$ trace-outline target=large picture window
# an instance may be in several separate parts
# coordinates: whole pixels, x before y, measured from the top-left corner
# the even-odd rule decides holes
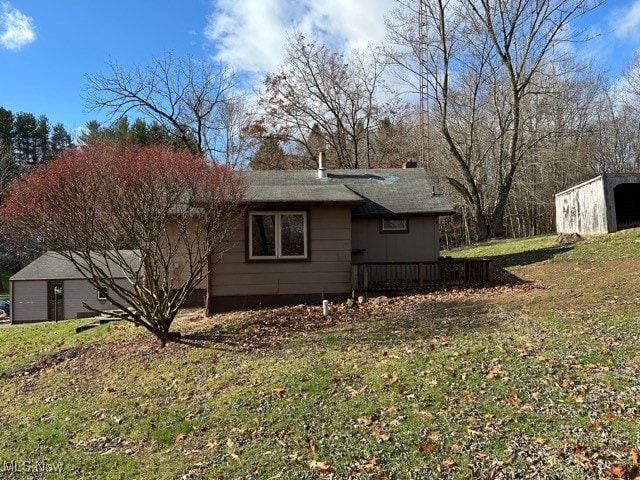
[[[253,260],[268,259],[308,259],[307,218],[307,212],[251,212],[249,219],[249,258]]]

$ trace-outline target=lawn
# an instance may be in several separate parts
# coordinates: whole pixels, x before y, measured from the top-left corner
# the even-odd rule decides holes
[[[142,330],[126,324],[111,324],[76,335],[74,322],[0,329],[0,467],[9,478],[201,479],[280,478],[320,479],[613,478],[634,478],[639,475],[640,417],[640,230],[632,230],[557,248],[551,236],[496,242],[446,253],[455,257],[474,256],[492,257],[523,283],[467,291],[453,290],[392,299],[388,304],[334,305],[328,318],[321,317],[318,306],[228,314],[206,319],[200,311],[186,311],[177,323],[184,340],[162,349]]]

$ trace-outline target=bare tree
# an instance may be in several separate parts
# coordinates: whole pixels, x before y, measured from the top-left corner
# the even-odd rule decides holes
[[[253,140],[247,133],[247,127],[250,122],[250,114],[247,112],[245,99],[238,97],[227,102],[220,108],[220,121],[221,127],[218,133],[218,140],[216,143],[222,146],[222,151],[224,154],[224,161],[225,165],[235,168],[245,166],[249,160],[248,155],[253,149]]]
[[[593,171],[596,174],[615,172],[619,173],[640,171],[640,112],[637,108],[636,100],[632,98],[627,98],[619,92],[619,87],[613,87],[598,97],[599,107],[595,113],[597,117],[593,130],[594,134],[592,143]]]
[[[227,162],[234,154],[227,151],[229,147],[228,136],[229,109],[236,108],[242,97],[236,92],[237,80],[236,72],[222,64],[214,64],[189,57],[185,60],[177,59],[168,54],[161,58],[156,58],[149,65],[126,70],[112,62],[108,64],[109,70],[107,74],[95,74],[88,77],[86,101],[91,109],[105,109],[114,118],[120,118],[133,112],[163,125],[178,141],[193,153],[205,155],[210,160],[223,159]]]
[[[65,153],[45,167],[28,173],[23,179],[12,184],[7,199],[0,208],[0,223],[25,237],[39,239],[43,245],[67,258],[95,288],[106,292],[107,298],[124,312],[118,316],[150,331],[164,344],[175,335],[169,330],[179,308],[208,275],[223,253],[225,242],[242,217],[240,202],[244,194],[244,183],[239,174],[226,167],[208,164],[200,157],[159,144],[147,147],[99,143]],[[124,272],[129,284],[123,285],[112,277],[116,268]],[[136,257],[132,261],[131,249]]]
[[[264,136],[292,141],[303,146],[311,158],[315,158],[317,152],[314,139],[319,139],[330,148],[329,158],[342,168],[357,168],[371,163],[370,152],[370,135],[379,114],[379,95],[385,63],[379,49],[372,49],[365,53],[355,51],[349,60],[341,54],[315,41],[308,42],[302,34],[297,34],[289,41],[286,59],[278,72],[266,76],[259,100],[263,113],[256,123],[254,130],[261,130]]]
[[[475,223],[477,239],[502,235],[504,213],[518,168],[534,143],[525,134],[525,101],[530,97],[550,94],[546,78],[563,74],[557,68],[566,52],[563,45],[578,36],[571,27],[574,20],[599,4],[600,0],[489,0],[456,2],[447,0],[418,0],[422,5],[410,0],[402,0],[390,24],[393,41],[407,48],[393,56],[397,62],[414,75],[424,72],[428,89],[427,94],[442,137],[455,164],[448,179],[470,208]],[[418,27],[418,10],[424,9],[426,24]]]

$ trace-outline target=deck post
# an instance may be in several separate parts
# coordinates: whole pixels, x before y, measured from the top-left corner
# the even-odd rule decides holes
[[[351,268],[351,287],[352,291],[357,291],[358,289],[358,265],[352,265]]]
[[[363,265],[363,287],[364,291],[368,291],[368,265]]]
[[[419,275],[419,289],[423,289],[425,285],[426,273],[426,264],[422,263],[418,263]]]

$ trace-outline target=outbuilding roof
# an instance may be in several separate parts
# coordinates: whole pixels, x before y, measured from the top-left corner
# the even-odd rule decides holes
[[[84,279],[81,273],[71,261],[56,252],[47,252],[35,260],[8,279],[11,281],[32,280],[50,280]],[[117,252],[129,265],[134,267],[139,264],[140,259],[138,251],[132,250],[121,250]],[[110,260],[107,264],[112,274],[112,278],[124,278],[125,275],[122,268]],[[104,264],[101,255],[97,262]]]
[[[403,215],[407,214],[426,215],[448,215],[454,213],[452,205],[442,194],[425,170],[416,168],[410,169],[369,169],[347,170],[327,170],[327,179],[319,179],[316,170],[266,170],[246,172],[249,184],[246,200],[253,203],[307,202],[312,203],[353,203],[353,216]]]

